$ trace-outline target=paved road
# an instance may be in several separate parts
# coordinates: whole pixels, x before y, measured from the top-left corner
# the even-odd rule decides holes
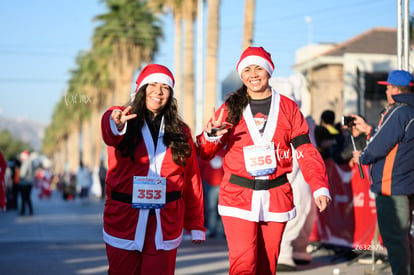
[[[104,244],[102,240],[102,215],[104,203],[97,199],[92,199],[87,202],[82,202],[77,199],[73,201],[64,201],[58,192],[54,192],[49,200],[38,200],[33,193],[33,201],[35,213],[33,216],[19,216],[17,211],[9,211],[0,213],[0,274],[5,275],[56,275],[90,274],[95,275],[107,274],[107,262]],[[228,274],[227,248],[224,238],[208,239],[203,245],[194,245],[188,240],[184,240],[178,251],[176,269],[176,275],[193,274],[210,275],[223,275]],[[376,274],[389,275],[390,271],[387,265],[375,265],[373,273],[371,264],[362,264],[354,260],[347,259],[346,255],[330,249],[322,248],[315,251],[311,265],[300,266],[296,272],[278,272],[278,274],[307,275],[333,274],[334,268],[339,268],[341,275],[350,274]],[[381,267],[386,269],[381,271]]]

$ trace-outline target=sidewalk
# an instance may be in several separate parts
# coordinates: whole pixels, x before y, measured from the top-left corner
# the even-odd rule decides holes
[[[61,275],[90,274],[100,275],[107,274],[107,262],[105,248],[102,238],[102,214],[104,206],[104,202],[98,199],[90,199],[86,204],[78,199],[71,201],[63,200],[60,193],[54,192],[49,200],[40,200],[33,195],[34,216],[19,216],[17,211],[9,211],[0,213],[0,268],[2,275],[26,274],[41,275],[57,274]],[[178,250],[176,269],[176,275],[199,274],[223,275],[228,274],[227,246],[224,238],[207,239],[204,244],[194,245],[188,240],[184,240]],[[307,275],[333,274],[334,270],[339,269],[339,275],[352,274],[377,274],[386,275],[391,274],[390,269],[386,264],[377,264],[373,273],[371,264],[362,264],[355,260],[348,259],[346,254],[322,247],[313,253],[313,262],[308,265],[298,266],[298,271],[292,272],[278,272],[278,274]],[[378,272],[384,267],[384,271]]]

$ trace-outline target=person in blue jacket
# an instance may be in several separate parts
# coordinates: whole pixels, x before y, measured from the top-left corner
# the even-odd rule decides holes
[[[386,91],[388,105],[383,113],[378,126],[375,130],[360,117],[355,115],[355,126],[366,133],[369,139],[366,147],[361,151],[354,152],[354,161],[364,164],[370,164],[371,189],[376,195],[376,205],[379,230],[388,255],[389,262],[394,275],[405,275],[414,274],[414,237],[410,233],[412,221],[412,215],[414,208],[414,96],[411,89],[412,83],[412,74],[404,70],[394,70],[389,73],[387,81],[379,81],[378,84],[387,86]]]

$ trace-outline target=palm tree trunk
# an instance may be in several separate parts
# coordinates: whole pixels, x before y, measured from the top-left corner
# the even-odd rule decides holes
[[[60,149],[61,147],[61,159],[63,170],[63,172],[66,172],[66,169],[68,169],[68,136],[66,136],[66,137],[62,139]]]
[[[185,6],[184,27],[185,31],[184,48],[184,77],[183,81],[185,98],[184,107],[184,120],[193,131],[195,128],[194,105],[194,52],[194,1],[190,0]]]
[[[244,29],[244,34],[243,38],[242,51],[246,50],[245,49],[253,44],[254,26],[254,22],[255,4],[255,0],[245,0],[245,8]]]
[[[52,172],[53,170],[55,174],[62,174],[64,171],[64,167],[63,154],[64,156],[63,148],[63,144],[62,140],[58,141],[57,141],[54,153],[52,155],[52,168],[51,166]]]
[[[80,150],[79,152],[80,147],[79,136],[80,132],[80,128],[78,125],[74,125],[71,127],[71,131],[69,131],[67,142],[68,159],[69,169],[72,172],[76,172],[79,166],[80,158]]]
[[[206,65],[205,72],[206,70],[204,105],[204,121],[203,126],[208,120],[212,114],[212,108],[215,107],[217,100],[217,94],[218,90],[217,83],[218,46],[219,40],[219,14],[220,0],[209,0],[208,3],[208,21],[207,38],[206,61]]]
[[[92,150],[92,140],[91,123],[90,119],[85,119],[82,124],[82,133],[83,138],[82,142],[83,148],[82,155],[82,159],[84,163],[87,167],[92,168],[92,155],[93,157]]]
[[[174,67],[175,75],[175,96],[177,100],[179,113],[183,117],[183,112],[184,104],[183,106],[184,98],[183,84],[182,61],[182,41],[183,37],[182,30],[182,18],[181,13],[177,12],[174,17],[175,27],[174,53],[175,57]]]
[[[92,150],[93,158],[92,167],[98,167],[101,158],[102,146],[101,129],[100,125],[101,119],[101,114],[100,109],[96,107],[92,112],[91,117],[91,127],[94,134],[93,135],[93,141]]]

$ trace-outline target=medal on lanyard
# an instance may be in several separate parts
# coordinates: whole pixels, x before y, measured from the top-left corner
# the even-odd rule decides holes
[[[147,209],[162,208],[165,206],[166,200],[166,179],[160,177],[152,178],[148,177],[134,176],[133,181],[133,192],[132,207],[135,208]]]
[[[276,160],[274,148],[274,143],[268,143],[261,145],[254,145],[243,147],[245,166],[248,173],[252,176],[262,176],[274,173],[276,169]]]

